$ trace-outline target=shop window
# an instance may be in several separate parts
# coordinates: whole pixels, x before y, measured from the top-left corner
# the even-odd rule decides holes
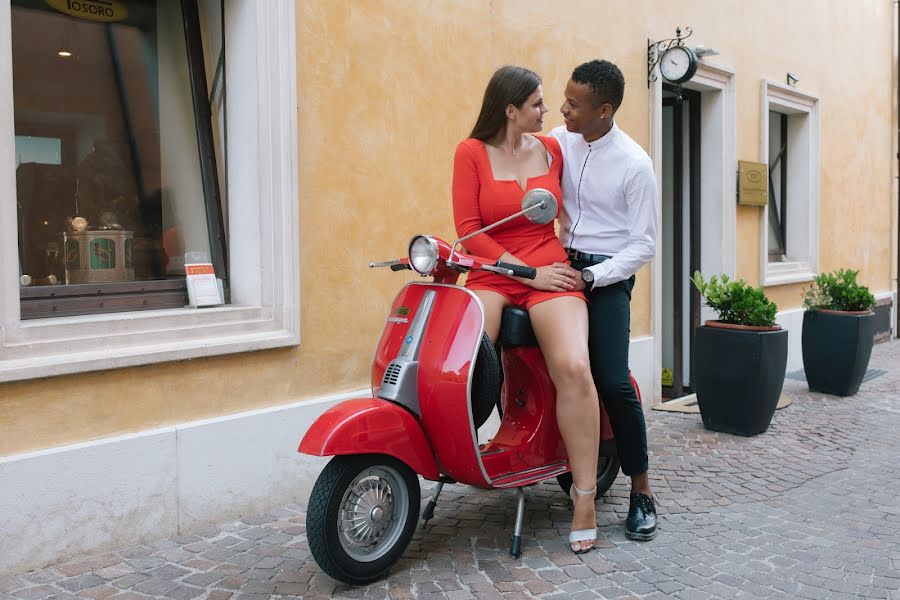
[[[764,286],[808,281],[814,277],[818,269],[819,151],[818,99],[813,96],[789,86],[763,81],[761,149],[762,160],[768,164],[769,177],[768,206],[762,213],[761,273]]]
[[[223,34],[220,2],[203,2],[202,12],[197,0],[125,0],[77,3],[81,13],[63,1],[11,0],[11,30],[18,259],[22,319],[179,307],[186,305],[184,252],[206,252],[228,291],[224,205],[224,179],[219,176],[224,158],[224,119]]]
[[[67,0],[0,1],[0,382],[116,368],[297,345],[300,339],[300,269],[297,150],[297,24],[295,3],[251,0],[80,0],[72,6],[125,7],[129,18],[108,25],[54,13],[50,5],[68,5]],[[203,246],[204,240],[227,288],[227,304],[208,308],[186,307],[180,254]],[[35,56],[26,70],[13,63],[13,37],[18,50],[21,18],[64,18],[60,26],[30,27],[50,56]],[[40,209],[65,224],[51,227],[52,218],[39,219],[27,232],[41,241],[22,254],[19,236],[23,216]],[[65,260],[84,275],[121,270],[118,280],[65,284]],[[40,202],[33,202],[20,192],[20,180],[29,169],[34,187],[37,172],[48,171]],[[123,109],[107,35],[115,41],[129,108]],[[20,286],[20,276],[45,277],[40,270],[62,274],[55,285]],[[96,77],[105,72],[107,78],[91,90],[71,85],[76,75]],[[90,236],[67,236],[69,218],[84,217]],[[89,25],[99,26],[102,37],[92,43],[71,33]],[[34,306],[44,309],[57,305],[54,318],[36,318]],[[134,124],[134,151],[124,122],[127,113]],[[81,170],[89,167],[102,176],[89,183]],[[52,61],[78,57],[65,70]],[[87,59],[90,70],[76,68]]]

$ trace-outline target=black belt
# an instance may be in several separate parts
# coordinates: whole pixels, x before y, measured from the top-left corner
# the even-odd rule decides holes
[[[599,254],[591,254],[585,253],[572,249],[566,249],[567,256],[572,261],[599,263],[611,258],[611,256]]]

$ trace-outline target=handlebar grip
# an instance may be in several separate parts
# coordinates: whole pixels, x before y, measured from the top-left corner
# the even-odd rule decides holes
[[[536,268],[519,265],[517,264],[507,263],[500,261],[496,261],[495,266],[513,271],[512,272],[514,276],[532,280],[536,278]]]
[[[412,268],[407,264],[399,263],[401,264],[394,264],[390,266],[391,271],[396,271],[409,270]]]

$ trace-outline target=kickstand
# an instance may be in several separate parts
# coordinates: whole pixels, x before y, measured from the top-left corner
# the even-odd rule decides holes
[[[513,535],[511,540],[510,555],[514,558],[519,558],[521,555],[521,533],[524,515],[525,503],[525,495],[523,487],[516,488],[517,498],[517,508],[515,524]]]
[[[434,511],[438,497],[441,492],[445,482],[443,481],[439,481],[436,486],[430,500],[423,511],[422,515],[423,525],[425,525],[434,515]]]

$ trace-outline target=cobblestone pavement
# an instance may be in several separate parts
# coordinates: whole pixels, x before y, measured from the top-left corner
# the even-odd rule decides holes
[[[310,556],[304,533],[304,507],[293,506],[175,538],[124,548],[0,580],[0,600],[143,598],[260,600],[272,597],[430,599],[513,598],[680,598],[686,600],[713,598],[882,598],[900,600],[900,424],[900,341],[877,345],[869,368],[888,372],[865,383],[857,395],[846,399],[809,393],[802,381],[786,380],[785,391],[795,402],[777,413],[767,433],[749,439],[705,431],[698,415],[650,411],[651,471],[660,514],[660,535],[650,543],[626,540],[621,525],[627,509],[628,482],[621,475],[608,496],[598,503],[602,538],[597,551],[578,557],[568,552],[565,540],[570,512],[565,497],[553,483],[529,489],[522,559],[507,556],[515,504],[511,492],[489,492],[447,485],[427,531],[420,527],[403,559],[387,579],[363,588],[346,587],[321,573]]]

